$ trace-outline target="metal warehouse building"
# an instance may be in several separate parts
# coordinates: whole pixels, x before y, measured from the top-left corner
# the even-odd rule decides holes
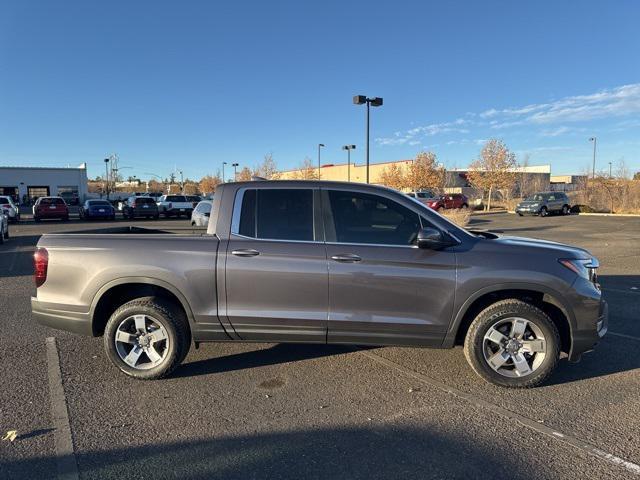
[[[87,177],[86,164],[82,163],[78,168],[19,167],[7,166],[0,166],[0,195],[9,195],[22,205],[32,204],[38,197],[49,196],[61,196],[67,200],[74,200],[83,201],[87,193]]]

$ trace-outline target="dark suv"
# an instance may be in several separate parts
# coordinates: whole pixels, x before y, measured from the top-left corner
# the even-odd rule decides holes
[[[159,219],[159,212],[158,207],[154,199],[150,197],[139,196],[129,197],[129,198],[123,205],[122,209],[123,217],[126,218],[132,219],[141,217]]]
[[[563,192],[541,192],[531,195],[517,205],[515,212],[520,216],[527,214],[538,215],[544,217],[551,213],[558,213],[564,215],[570,214],[570,204],[567,195]]]

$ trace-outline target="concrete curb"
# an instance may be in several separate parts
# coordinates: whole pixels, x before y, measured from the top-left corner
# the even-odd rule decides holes
[[[616,217],[640,217],[640,214],[625,214],[597,213],[588,213],[584,212],[586,213],[570,213],[569,216],[595,216]],[[515,211],[508,211],[507,213],[511,214],[515,214]]]
[[[512,213],[514,212],[509,212],[505,209],[500,209],[502,210],[488,211],[489,212],[481,211],[472,211],[471,215],[473,216],[478,215],[490,215],[508,213]]]

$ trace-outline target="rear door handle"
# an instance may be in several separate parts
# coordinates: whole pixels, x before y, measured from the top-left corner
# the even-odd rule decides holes
[[[243,257],[251,257],[256,256],[260,254],[260,252],[254,249],[240,249],[236,250],[233,250],[231,253],[236,256]]]
[[[334,255],[330,258],[336,262],[347,263],[352,263],[359,262],[363,259],[359,256],[354,254],[337,254],[339,255]]]

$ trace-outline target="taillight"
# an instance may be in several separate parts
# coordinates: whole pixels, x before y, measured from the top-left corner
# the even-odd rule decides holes
[[[34,276],[36,287],[42,286],[45,282],[47,277],[48,263],[48,251],[44,248],[40,247],[35,250],[34,256]]]
[[[3,204],[2,207],[8,209],[12,208],[11,207],[11,205],[9,204]]]

